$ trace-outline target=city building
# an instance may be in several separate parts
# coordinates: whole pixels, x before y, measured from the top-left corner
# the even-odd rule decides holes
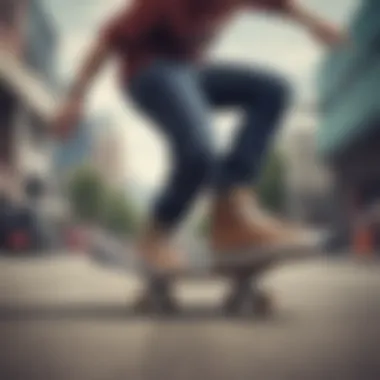
[[[52,176],[51,163],[52,146],[48,136],[47,121],[54,107],[55,89],[55,61],[57,41],[57,35],[54,24],[50,16],[44,12],[44,8],[40,0],[0,0],[0,125],[0,162],[3,170],[7,172],[15,188],[11,193],[17,193],[16,189],[29,177],[35,175],[46,177]]]
[[[61,142],[56,146],[54,158],[54,165],[56,172],[59,176],[63,180],[69,176],[72,171],[79,167],[91,164],[91,157],[93,153],[94,145],[94,134],[93,127],[98,121],[94,118],[86,118],[81,121],[72,137],[65,141]]]
[[[317,130],[316,119],[312,117],[306,118],[299,115],[291,120],[293,126],[285,131],[279,142],[279,148],[284,159],[285,164],[286,198],[285,206],[288,217],[299,222],[314,223],[326,223],[329,218],[329,213],[331,194],[331,184],[329,171],[321,160],[317,148]]]
[[[380,157],[380,2],[376,0],[362,0],[358,10],[350,24],[351,43],[337,49],[330,54],[322,65],[319,75],[319,84],[320,106],[322,115],[318,138],[318,150],[334,171],[336,199],[335,205],[336,231],[342,243],[349,242],[355,234],[357,224],[364,210],[380,196],[380,168],[378,164]]]
[[[67,141],[61,142],[56,146],[54,160],[55,171],[62,183],[66,183],[66,181],[77,168],[86,167],[93,168],[107,185],[117,190],[123,190],[127,185],[127,174],[125,162],[125,141],[123,133],[120,129],[114,127],[112,120],[108,115],[102,114],[97,114],[83,119],[72,136]]]
[[[116,189],[125,189],[127,178],[125,154],[125,141],[121,130],[113,127],[109,124],[107,125],[103,125],[103,128],[99,128],[95,136],[95,139],[93,153],[91,157],[91,163],[98,172],[99,174],[110,187]]]
[[[58,34],[52,18],[45,9],[44,3],[40,0],[28,0],[26,23],[24,30],[26,35],[23,56],[25,63],[52,89],[58,89],[58,77],[56,71],[56,61],[58,45]]]

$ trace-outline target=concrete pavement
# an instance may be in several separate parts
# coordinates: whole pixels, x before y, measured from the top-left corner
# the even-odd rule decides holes
[[[178,287],[178,293],[189,311],[186,317],[167,320],[133,315],[127,308],[140,286],[136,278],[101,268],[80,257],[76,259],[61,257],[17,262],[5,259],[0,260],[0,379],[81,380],[219,379],[291,379],[378,380],[380,376],[379,352],[380,346],[380,267],[376,264],[370,266],[338,261],[317,261],[289,266],[272,272],[265,280],[265,285],[274,292],[278,300],[277,313],[270,320],[238,319],[227,318],[217,311],[217,305],[227,285],[223,282],[181,283]]]

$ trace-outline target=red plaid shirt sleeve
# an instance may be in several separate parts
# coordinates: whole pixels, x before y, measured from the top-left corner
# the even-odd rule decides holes
[[[100,36],[112,46],[116,46],[120,40],[120,39],[132,41],[139,38],[140,34],[149,26],[157,15],[157,10],[159,4],[157,0],[140,0],[130,7],[121,11],[106,23],[101,30]]]
[[[290,2],[290,0],[248,0],[248,4],[256,8],[260,9],[269,10],[280,11],[285,10],[287,6]]]

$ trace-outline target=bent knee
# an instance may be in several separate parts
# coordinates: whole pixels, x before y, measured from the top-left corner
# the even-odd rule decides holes
[[[292,87],[290,83],[284,78],[274,76],[268,81],[268,85],[267,89],[266,94],[267,101],[271,103],[275,109],[279,108],[281,109],[288,105],[292,97]]]
[[[259,82],[253,79],[251,83],[247,82],[250,87],[251,91],[249,91],[249,100],[247,104],[248,108],[250,109],[259,107],[267,109],[271,112],[275,112],[280,111],[290,103],[292,96],[292,87],[289,81],[279,76],[273,75],[263,76]]]

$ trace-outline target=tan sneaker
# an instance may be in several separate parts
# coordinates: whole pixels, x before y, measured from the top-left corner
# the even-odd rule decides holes
[[[284,234],[288,236],[292,236],[296,239],[303,239],[307,233],[308,233],[304,227],[297,224],[288,220],[283,219],[270,213],[262,208],[257,199],[256,195],[251,189],[243,188],[238,190],[240,200],[249,216],[256,224],[265,225],[272,230],[277,230],[279,234]]]
[[[303,244],[305,237],[302,231],[293,228],[284,222],[266,214],[258,208],[254,198],[247,189],[237,189],[224,196],[216,199],[212,210],[212,221],[210,234],[212,250],[220,252],[239,250],[252,247],[271,247],[286,248],[295,247]]]

